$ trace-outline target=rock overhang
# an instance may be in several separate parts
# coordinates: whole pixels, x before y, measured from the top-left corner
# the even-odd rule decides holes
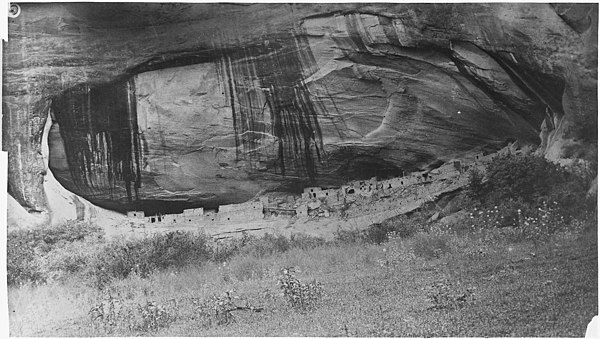
[[[535,143],[547,103],[517,80],[497,58],[518,64],[517,71],[552,80],[548,93],[561,92],[561,61],[549,53],[571,48],[573,55],[585,54],[580,42],[564,43],[574,36],[548,6],[507,5],[435,6],[343,4],[317,7],[306,5],[276,5],[185,7],[161,7],[111,6],[103,3],[92,11],[81,6],[62,6],[51,10],[56,16],[21,27],[21,33],[32,35],[39,29],[69,43],[74,53],[68,59],[50,56],[54,69],[37,69],[41,74],[29,76],[37,82],[28,88],[9,82],[5,103],[21,105],[15,94],[23,94],[35,102],[41,102],[82,82],[93,87],[104,81],[122,82],[163,69],[165,74],[182,67],[214,67],[228,98],[229,121],[223,119],[216,127],[230,127],[199,144],[180,161],[187,166],[169,166],[165,173],[150,171],[148,182],[164,189],[147,197],[198,203],[239,202],[267,188],[317,183],[336,185],[347,179],[394,175],[406,168],[418,168],[477,147],[495,147],[507,140],[520,139]],[[214,187],[210,192],[189,188],[202,186],[202,182],[189,179],[202,175],[188,171],[186,167],[200,167]],[[137,18],[126,24],[115,24],[136,10],[154,12],[156,20]],[[234,27],[223,27],[215,24],[224,14],[232,14],[240,20]],[[531,26],[541,18],[551,19],[546,28],[550,33],[544,35]],[[94,64],[82,56],[92,50],[107,51]],[[48,105],[37,104],[33,115],[42,121]],[[469,10],[483,19],[476,23],[463,21]],[[154,155],[149,164],[179,164]],[[243,17],[253,8],[270,9],[269,13]],[[156,154],[166,149],[158,141],[151,149]],[[35,148],[36,140],[24,140],[23,146]],[[8,62],[8,76],[20,66]],[[119,33],[121,40],[103,35],[110,31]],[[219,183],[241,179],[229,188]],[[44,59],[44,54],[34,48],[35,59]],[[72,43],[77,40],[85,42],[78,51]],[[69,57],[68,50],[55,47],[55,51]],[[132,173],[147,167],[141,158],[141,162]],[[39,193],[25,191],[21,200]],[[278,16],[269,26],[262,19]],[[555,46],[542,46],[553,36]],[[98,37],[94,43],[84,40],[86,36]],[[26,137],[13,132],[12,140]],[[35,163],[31,158],[12,161]],[[150,27],[155,30],[154,34],[141,31]],[[441,17],[447,19],[445,23],[434,22]],[[236,198],[234,185],[242,193]],[[537,19],[526,15],[536,11]],[[33,173],[25,180],[33,180],[37,174]],[[214,154],[231,154],[223,158]]]

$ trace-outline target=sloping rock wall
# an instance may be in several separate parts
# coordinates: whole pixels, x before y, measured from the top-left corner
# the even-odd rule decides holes
[[[565,148],[582,147],[596,142],[584,126],[597,125],[596,98],[597,5],[497,4],[125,4],[22,4],[22,14],[9,22],[9,42],[4,50],[3,148],[9,151],[9,191],[19,204],[31,212],[51,210],[42,184],[48,172],[41,153],[42,132],[48,115],[55,124],[50,133],[50,167],[62,186],[95,203],[117,210],[186,205],[207,206],[244,201],[265,189],[293,189],[307,185],[338,185],[351,179],[392,176],[453,158],[475,149],[498,149],[509,140],[542,145],[541,151],[553,158],[566,157]]]

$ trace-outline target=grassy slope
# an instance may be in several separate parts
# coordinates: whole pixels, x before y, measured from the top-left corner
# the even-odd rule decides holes
[[[112,293],[126,304],[143,304],[150,299],[166,306],[177,318],[170,326],[154,332],[137,333],[128,330],[126,321],[106,328],[91,325],[87,312],[102,296],[99,291],[73,283],[9,289],[10,325],[11,335],[26,336],[156,335],[161,336],[485,336],[583,336],[587,324],[598,311],[597,237],[595,233],[578,236],[557,236],[537,246],[527,242],[511,243],[495,236],[484,240],[473,235],[449,236],[449,251],[437,258],[414,256],[414,249],[420,245],[414,238],[393,240],[382,245],[360,243],[343,246],[328,245],[309,250],[294,250],[261,258],[236,256],[225,265],[208,264],[183,270],[156,273],[147,279],[132,277],[113,283],[110,287]],[[326,294],[316,311],[302,314],[287,307],[277,286],[278,269],[285,266],[300,267],[298,278],[303,281],[317,279],[323,283]],[[253,305],[265,307],[265,311],[258,313],[235,311],[235,322],[228,325],[203,326],[195,309],[192,298],[204,298],[230,290]]]

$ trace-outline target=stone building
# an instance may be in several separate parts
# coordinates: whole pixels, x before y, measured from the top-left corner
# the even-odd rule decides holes
[[[321,191],[322,193],[322,188],[318,187],[306,187],[308,188],[304,188],[304,191],[302,195],[302,198],[307,199],[314,198],[318,198],[318,194],[319,196]]]
[[[204,210],[203,219],[204,220],[208,222],[211,222],[218,221],[218,214],[217,210],[211,209],[207,209],[209,210]]]
[[[203,216],[204,214],[204,208],[200,207],[201,208],[187,209],[183,210],[183,213],[181,213],[185,216]]]
[[[225,205],[219,206],[218,217],[220,221],[246,221],[262,219],[264,217],[263,210],[263,204],[260,202],[246,202],[248,203]]]
[[[145,216],[145,212],[143,211],[128,211],[127,213],[127,217],[132,218],[144,218]]]
[[[305,204],[300,204],[300,205],[296,207],[295,212],[296,210],[296,215],[300,218],[304,218],[308,217],[308,206]]]

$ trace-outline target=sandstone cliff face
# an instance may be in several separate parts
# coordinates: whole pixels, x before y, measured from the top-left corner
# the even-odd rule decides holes
[[[49,167],[62,185],[93,202],[115,210],[139,208],[181,208],[181,204],[211,206],[245,201],[264,190],[290,190],[306,185],[338,185],[350,179],[391,176],[444,161],[476,149],[497,149],[510,139],[540,145],[540,151],[553,158],[565,157],[565,149],[596,143],[584,126],[597,124],[596,101],[597,5],[495,4],[257,4],[251,5],[211,4],[64,4],[24,4],[21,16],[9,22],[10,41],[5,48],[3,112],[4,148],[9,151],[9,189],[12,196],[29,210],[48,211],[43,185],[46,173],[41,146],[43,128],[49,115],[54,123],[49,133]]]

